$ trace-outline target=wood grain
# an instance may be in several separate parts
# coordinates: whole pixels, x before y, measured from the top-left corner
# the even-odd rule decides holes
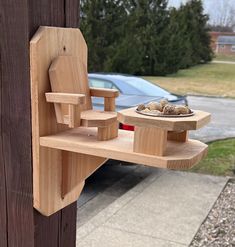
[[[40,138],[40,142],[41,146],[55,149],[81,153],[91,155],[95,154],[96,156],[120,160],[142,164],[151,166],[164,168],[179,169],[184,169],[192,167],[197,162],[207,154],[207,145],[195,140],[188,140],[188,142],[184,142],[178,143],[170,141],[167,142],[167,147],[164,156],[159,156],[139,153],[133,152],[133,141],[134,133],[129,131],[119,130],[119,134],[117,138],[110,140],[101,142],[97,140],[95,128],[85,128],[81,127],[79,128],[62,132],[54,135],[46,136]]]
[[[188,140],[188,131],[168,131],[167,135],[167,139],[170,140],[180,142],[184,142]]]
[[[97,110],[94,110],[90,111],[85,111],[81,112],[81,116],[82,126],[87,127],[105,127],[111,125],[116,122],[117,118],[117,113],[115,112],[105,112]]]
[[[0,239],[1,247],[10,246],[29,247],[34,245],[33,239],[34,233],[33,222],[32,191],[31,143],[30,102],[29,77],[28,44],[28,18],[27,1],[24,0],[16,2],[11,0],[7,1],[1,0],[0,3],[0,52],[1,56],[0,67],[1,80],[0,78],[1,101],[0,105],[1,121],[0,137],[1,139],[1,161],[0,163],[1,181],[6,184],[2,186],[0,194],[0,216],[1,220]]]
[[[104,98],[104,110],[107,111],[113,111],[113,113],[116,109],[115,102],[115,98]]]
[[[117,137],[118,135],[118,128],[119,124],[118,121],[117,121],[112,124],[105,127],[98,127],[97,139],[100,141],[103,141],[112,139]]]
[[[80,1],[78,0],[66,0],[65,2],[64,0],[64,4],[65,10],[64,8],[65,18],[65,27],[70,27],[75,28],[79,27],[79,25]]]
[[[69,121],[68,124],[69,128],[75,128],[80,126],[81,124],[81,112],[80,105],[77,106],[69,104],[68,109],[68,114],[69,118],[68,116]]]
[[[47,93],[45,94],[47,102],[55,103],[68,104],[77,105],[86,103],[85,102],[85,95],[81,94],[65,93]]]
[[[46,102],[45,93],[50,91],[50,82],[55,93],[73,93],[85,95],[85,103],[80,105],[81,113],[81,125],[88,125],[93,124],[105,126],[116,121],[116,114],[111,112],[105,113],[93,111],[90,115],[91,102],[90,91],[87,80],[87,48],[83,37],[79,29],[70,29],[47,27],[41,27],[31,40],[30,45],[31,77],[32,109],[33,154],[34,172],[34,207],[43,214],[48,216],[65,207],[78,199],[84,185],[85,175],[91,173],[107,159],[104,157],[92,158],[93,165],[91,167],[84,158],[84,165],[79,164],[81,161],[81,156],[63,152],[59,150],[41,147],[39,141],[40,136],[54,134],[68,129],[67,125],[58,125],[56,119],[53,105]],[[71,122],[71,117],[67,117],[68,110],[61,106],[64,116],[62,120],[72,127],[75,127],[76,118]],[[70,104],[69,108],[70,112],[74,112]],[[48,77],[49,66],[51,83]],[[61,68],[60,74],[56,69]],[[73,59],[74,56],[80,59]],[[67,72],[72,70],[72,74]],[[83,179],[80,178],[82,173]]]
[[[0,247],[56,247],[75,246],[76,228],[76,203],[49,218],[44,217],[33,209],[32,182],[31,131],[30,91],[29,60],[29,41],[34,33],[40,25],[63,26],[65,25],[77,27],[79,15],[77,7],[80,1],[76,0],[43,0],[39,1],[35,0],[26,1],[0,0],[0,34],[1,32],[0,41],[0,111],[1,121],[0,130],[1,134],[0,141],[2,148],[0,152],[0,175],[1,179],[0,186]],[[7,186],[1,187],[3,181]],[[7,206],[7,211],[3,209]]]
[[[61,55],[56,57],[53,61],[50,67],[49,71],[50,81],[52,92],[61,93],[83,94],[85,97],[85,103],[81,106],[81,110],[91,110],[92,108],[90,90],[88,82],[87,65],[87,48],[86,43],[81,33],[77,32],[80,35],[69,35],[70,31],[66,36],[65,30],[63,34],[67,39],[71,38],[76,39],[72,41],[74,47],[68,44],[68,46],[64,44],[59,44],[61,45],[60,49],[63,51]],[[68,109],[64,108],[63,115],[66,115]],[[70,56],[66,55],[66,50],[70,50]],[[82,50],[82,52],[74,52],[77,50]],[[72,49],[75,49],[73,54]]]
[[[4,114],[3,116],[4,109],[3,111],[4,106],[3,101],[2,91],[1,90],[0,97],[0,114],[1,118],[0,123],[0,246],[5,247],[7,246],[7,230],[8,232],[7,225],[7,206],[6,208],[7,203],[6,192],[7,192],[6,185],[5,163],[4,156],[4,151],[3,153],[4,147],[3,132],[2,132],[4,129],[2,125],[3,119]],[[3,73],[2,75],[3,69],[2,54],[1,45],[0,47],[0,88],[3,89],[6,87],[2,84],[4,83],[3,78]],[[0,16],[2,16],[1,10],[3,9],[2,3],[0,0]],[[2,22],[0,22],[0,30],[2,31],[3,29]],[[1,39],[0,37],[0,41],[2,42]],[[1,42],[0,45],[2,44]]]
[[[162,129],[154,127],[140,127],[136,126],[135,128],[134,135],[134,141],[133,148],[134,152],[148,154],[153,155],[164,156],[166,150],[167,140],[167,130]]]
[[[76,187],[79,183],[83,183],[85,178],[87,178],[101,166],[101,165],[107,160],[103,158],[90,155],[86,155],[77,153],[71,153],[63,150],[62,155],[62,164],[63,168],[62,173],[62,196],[63,198],[72,190],[76,189]],[[68,166],[70,166],[69,170]]]
[[[196,130],[200,128],[209,123],[211,118],[211,114],[207,112],[199,111],[200,110],[195,111],[195,115],[190,117],[180,117],[176,118],[162,117],[153,117],[140,114],[136,112],[135,113],[136,107],[132,107],[134,108],[129,108],[122,111],[118,113],[118,119],[121,123],[136,126],[151,127],[156,127],[165,129],[171,131],[193,130]]]
[[[51,94],[46,94],[47,98],[51,96],[55,97],[56,94],[80,94],[84,95],[84,103],[79,105],[79,110],[73,106],[69,106],[70,111],[68,115],[68,105],[63,105],[58,109],[58,105],[54,105],[58,123],[61,123],[61,118],[64,119],[63,124],[68,124],[70,128],[81,126],[92,127],[105,127],[103,132],[105,132],[108,138],[110,131],[106,131],[107,129],[106,125],[112,125],[117,120],[116,113],[109,113],[98,111],[92,111],[91,95],[95,95],[98,97],[105,97],[105,110],[110,111],[115,111],[115,102],[114,98],[118,96],[119,93],[118,90],[100,89],[89,89],[87,70],[87,62],[85,58],[78,56],[75,51],[71,56],[59,56],[54,59],[50,67],[49,72],[50,78],[50,82],[53,93]],[[77,44],[76,49],[80,50],[84,48],[87,53],[87,46],[81,34],[80,37],[72,37],[77,39],[77,42],[73,42]],[[76,119],[78,119],[79,123],[75,123]],[[74,102],[74,98],[69,101]],[[60,97],[62,101],[65,99]],[[81,115],[77,114],[81,111]],[[58,101],[54,102],[58,104]],[[61,109],[61,113],[59,112]],[[76,115],[75,110],[77,113]]]
[[[54,246],[63,247],[71,246],[72,247],[76,245],[76,218],[77,206],[76,202],[55,214],[51,217],[45,217],[41,215],[34,209],[35,226],[37,226],[35,232],[34,241],[36,247],[50,247]],[[78,0],[55,0],[49,1],[45,0],[35,1],[37,0],[28,1],[29,24],[28,22],[29,30],[29,36],[28,43],[31,38],[34,34],[40,25],[58,26],[73,27],[78,27],[79,17],[79,8],[78,8],[80,1]],[[27,50],[28,54],[29,52],[28,46]],[[30,84],[28,81],[28,88]],[[28,55],[27,55],[29,60],[29,53]],[[24,247],[27,245],[23,245]]]
[[[111,125],[116,121],[117,117],[117,113],[115,112],[105,112],[97,110],[90,110],[86,111],[81,111],[80,116],[81,122],[79,126],[88,127],[105,127]],[[62,123],[65,124],[69,125],[69,124],[71,120],[69,116],[70,115],[66,115],[62,116],[61,111],[58,111],[57,116],[56,114],[57,120],[57,121],[59,124],[61,120],[59,119],[63,118]],[[57,104],[54,105],[55,109],[55,113],[57,108],[62,106],[57,106]],[[78,109],[77,106],[76,109]]]
[[[6,205],[7,200],[6,195],[6,185],[5,187],[6,179],[5,181],[6,178],[3,163],[4,165],[4,154],[2,153],[3,147],[2,138],[0,138],[0,165],[1,163],[0,168],[0,223],[0,246],[4,246],[3,247],[7,246],[7,214]],[[1,69],[0,72],[0,85],[2,85],[1,82]],[[1,124],[1,120],[0,123],[0,130],[2,130]],[[1,105],[0,107],[0,115],[1,113]],[[1,60],[0,62],[0,67],[1,65]],[[1,98],[0,99],[0,104],[1,102]]]
[[[90,90],[90,92],[91,96],[98,97],[111,98],[115,98],[119,96],[119,91],[115,89],[111,89],[99,88],[95,88],[91,87]]]
[[[66,29],[60,29],[61,33],[57,33],[57,29],[42,27],[38,31],[34,36],[30,43],[31,73],[32,113],[33,143],[34,183],[34,207],[36,208],[45,215],[49,215],[66,206],[77,199],[82,189],[84,183],[80,184],[71,202],[71,196],[69,195],[62,200],[61,197],[62,166],[61,159],[61,152],[56,150],[52,150],[44,148],[40,148],[39,143],[39,136],[44,134],[55,133],[64,129],[65,127],[57,125],[53,108],[53,105],[47,104],[45,97],[45,93],[50,91],[50,84],[48,76],[48,70],[53,59],[58,56],[58,52],[66,54],[72,50],[77,50],[76,48],[78,44],[70,41],[70,37],[66,36],[62,38]],[[77,53],[86,60],[86,47],[80,50]],[[80,32],[71,29],[71,32],[76,36],[81,36]],[[48,46],[48,53],[44,53],[45,47]],[[57,37],[59,41],[55,43],[56,39],[53,37]],[[52,204],[48,203],[51,199],[54,203]],[[63,50],[66,45],[67,50]],[[54,39],[53,43],[49,42]],[[50,177],[54,177],[53,181]],[[44,54],[44,57],[39,55]],[[38,83],[32,83],[36,81]]]

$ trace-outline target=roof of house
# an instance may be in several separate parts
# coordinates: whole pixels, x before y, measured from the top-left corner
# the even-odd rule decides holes
[[[219,36],[217,40],[218,45],[219,44],[228,45],[235,45],[235,36]]]
[[[212,31],[208,33],[211,35],[222,36],[235,36],[235,32],[220,32]]]

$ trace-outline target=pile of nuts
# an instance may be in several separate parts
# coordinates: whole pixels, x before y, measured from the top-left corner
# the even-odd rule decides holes
[[[175,105],[169,104],[169,103],[165,98],[158,103],[159,102],[151,102],[146,105],[146,106],[143,104],[138,105],[137,110],[137,111],[141,112],[146,113],[157,115],[183,115],[192,113],[192,112],[187,106],[179,105]]]

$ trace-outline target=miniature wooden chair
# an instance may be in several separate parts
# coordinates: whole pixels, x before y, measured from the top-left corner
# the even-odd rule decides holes
[[[55,112],[56,114],[57,123],[68,125],[71,128],[82,126],[85,127],[98,127],[97,139],[101,141],[112,139],[118,136],[118,128],[117,115],[115,111],[115,99],[119,94],[118,90],[112,89],[89,88],[87,72],[86,67],[78,57],[72,56],[59,56],[53,60],[49,70],[49,74],[52,91],[51,93],[46,93],[46,98],[47,102],[54,103]],[[104,97],[104,111],[93,110],[91,96]]]

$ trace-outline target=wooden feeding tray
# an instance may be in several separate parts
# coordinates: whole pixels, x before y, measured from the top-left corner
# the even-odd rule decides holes
[[[123,110],[118,113],[118,119],[121,123],[135,126],[134,134],[134,138],[133,151],[135,152],[148,154],[162,156],[167,156],[167,147],[169,141],[175,141],[176,147],[180,142],[188,142],[188,130],[195,130],[200,128],[209,123],[210,119],[210,113],[205,112],[201,111],[194,111],[194,115],[185,117],[156,117],[143,115],[136,112],[136,107]],[[180,168],[176,166],[175,169]],[[183,158],[182,162],[183,164],[184,160]]]
[[[30,42],[30,50],[32,110],[33,173],[34,207],[43,214],[48,216],[54,213],[77,200],[83,188],[85,179],[89,176],[109,158],[138,163],[150,166],[174,169],[183,169],[190,168],[204,157],[207,152],[207,145],[195,140],[189,140],[187,136],[187,130],[196,130],[209,122],[211,114],[195,110],[195,115],[187,118],[157,118],[141,115],[135,112],[134,107],[117,113],[115,111],[115,97],[119,96],[117,90],[98,89],[90,88],[88,83],[87,66],[87,47],[84,39],[79,29],[47,27],[40,27]],[[104,111],[96,111],[92,109],[91,96],[104,97]],[[135,126],[135,132],[118,130],[117,117],[120,122]]]

